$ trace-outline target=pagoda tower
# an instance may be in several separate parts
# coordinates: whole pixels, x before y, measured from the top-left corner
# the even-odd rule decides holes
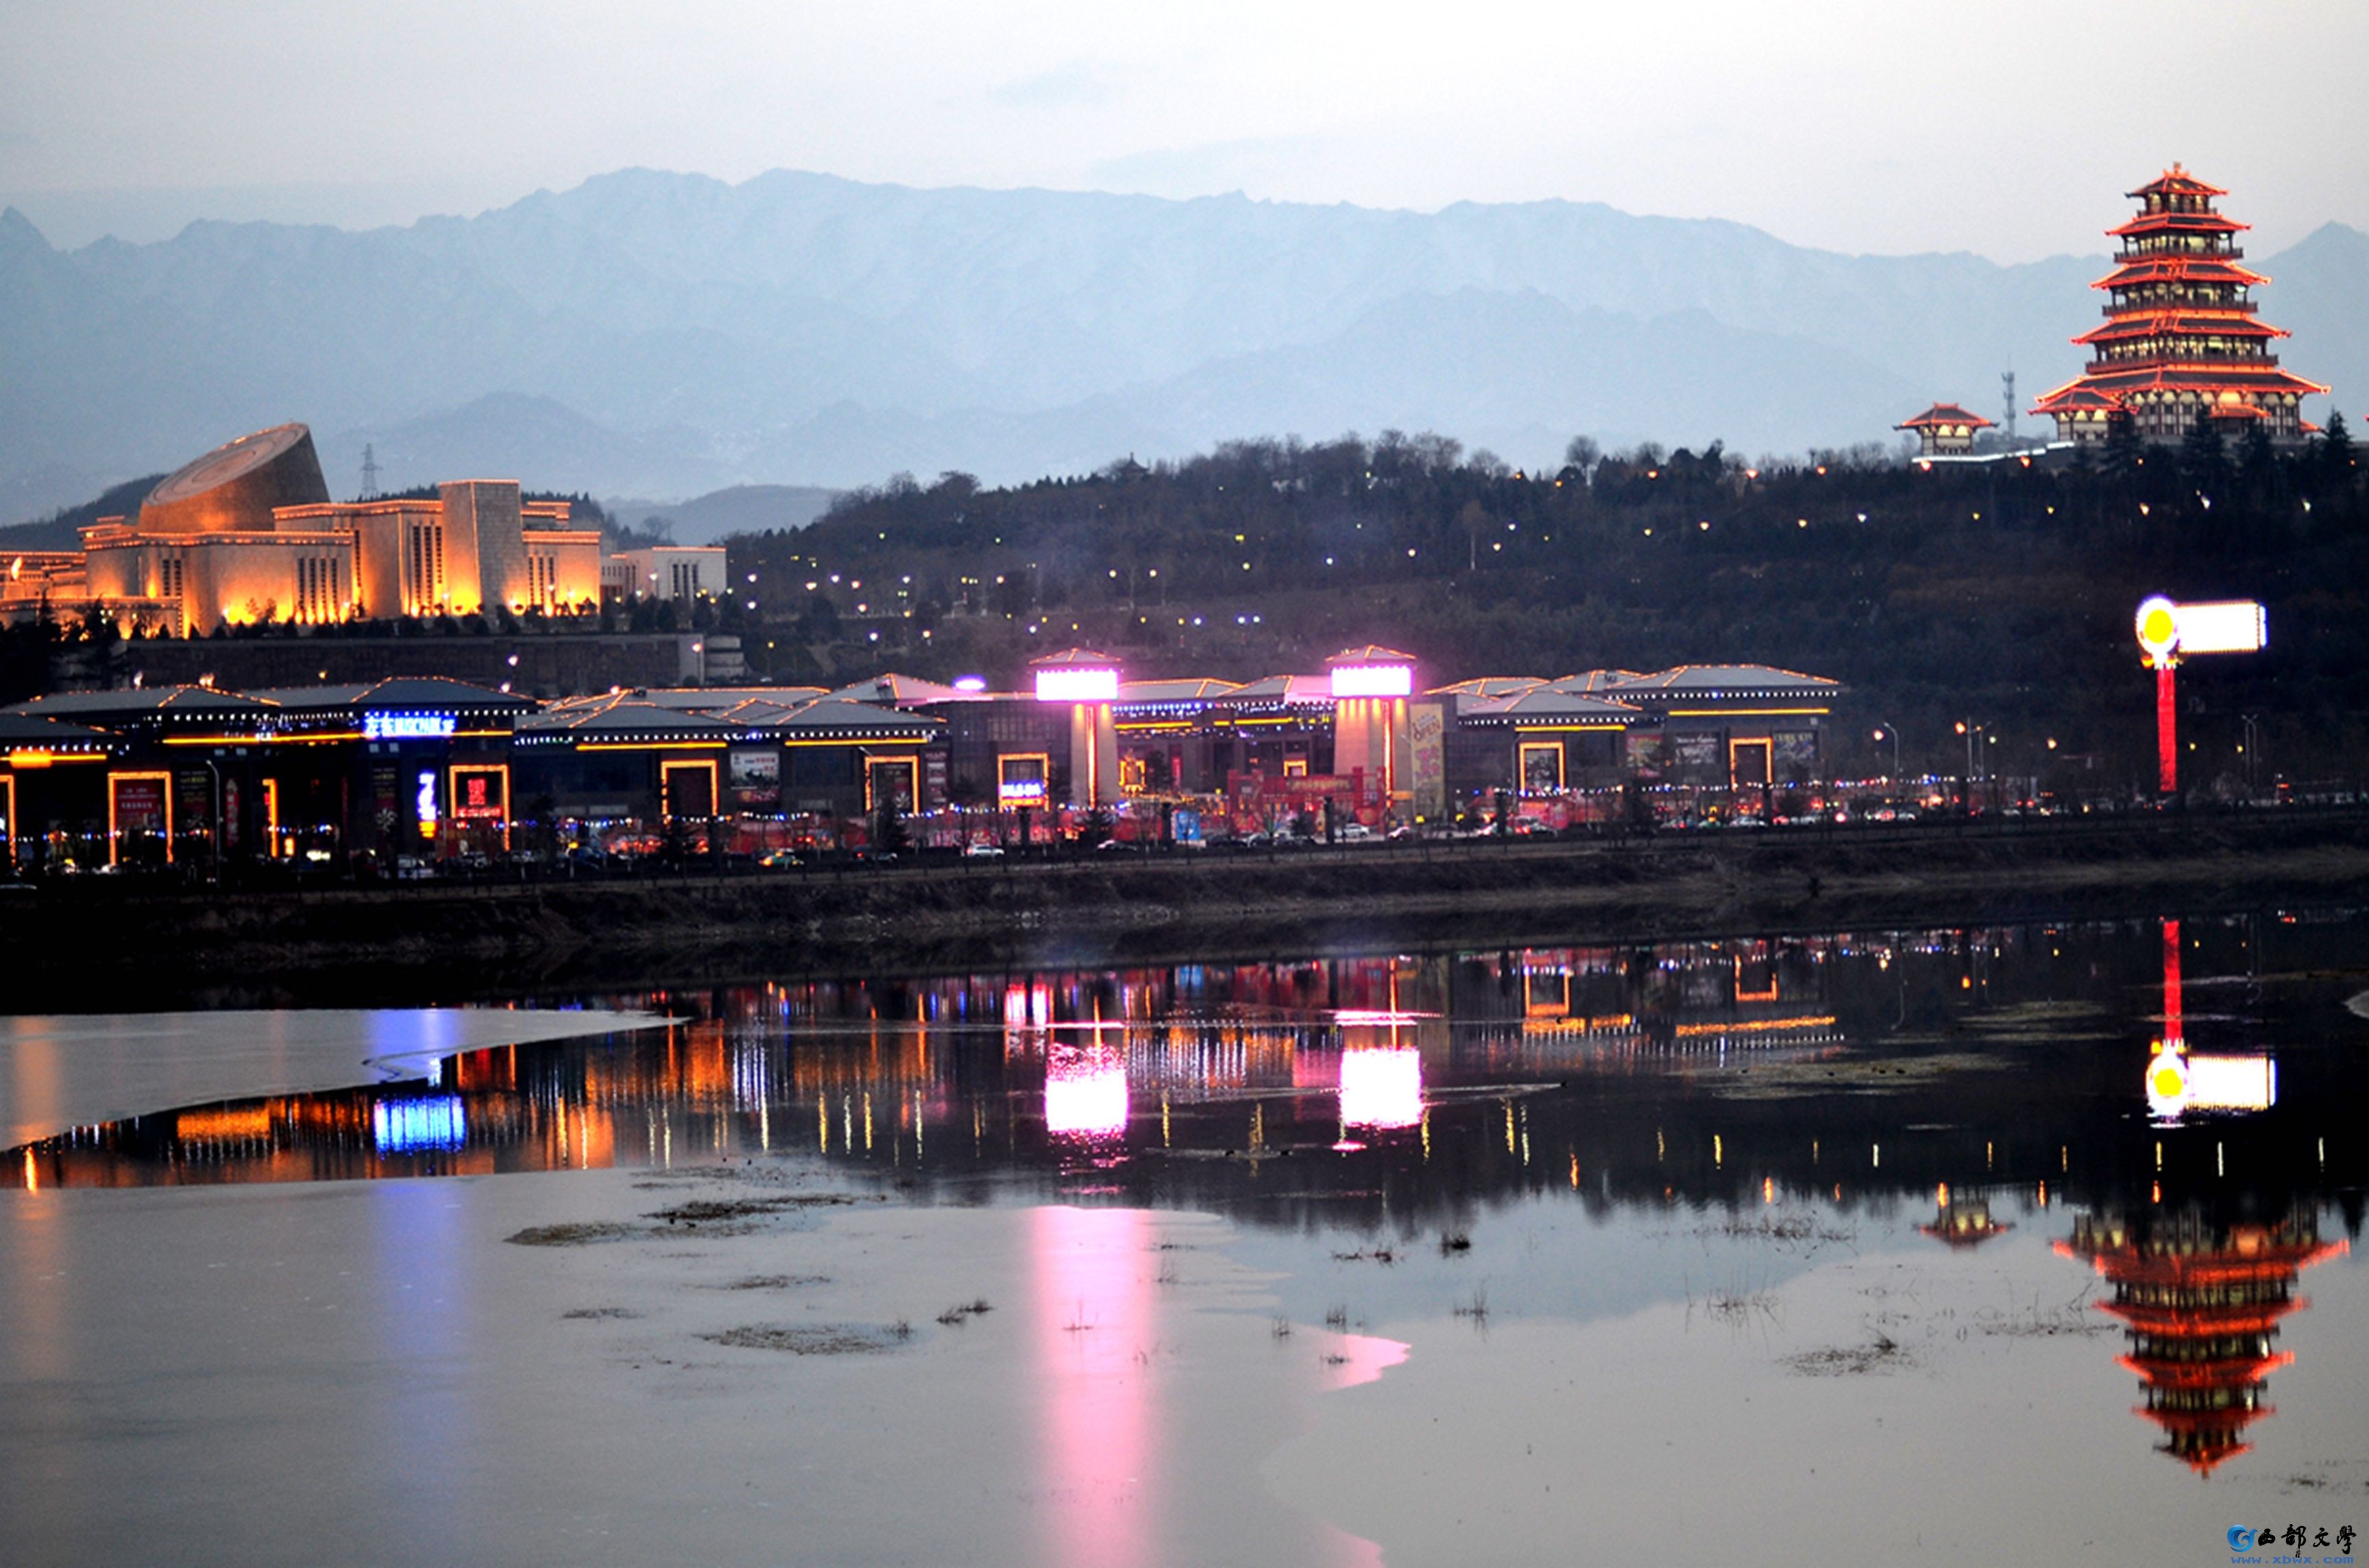
[[[2140,1378],[2146,1402],[2134,1412],[2161,1425],[2167,1436],[2159,1449],[2204,1474],[2251,1446],[2243,1439],[2246,1427],[2275,1411],[2263,1399],[2268,1374],[2294,1361],[2293,1353],[2273,1349],[2281,1319],[2309,1305],[2295,1290],[2302,1268],[2348,1250],[2345,1242],[2321,1242],[2314,1218],[2303,1213],[2278,1224],[2218,1226],[2193,1215],[2134,1228],[2118,1218],[2081,1217],[2071,1239],[2054,1243],[2059,1254],[2087,1261],[2113,1286],[2113,1298],[2096,1306],[2123,1321],[2129,1347],[2117,1363]]]
[[[2113,272],[2091,285],[2109,293],[2104,326],[2071,340],[2092,349],[2093,359],[2080,376],[2041,397],[2031,411],[2054,418],[2060,441],[2096,441],[2104,439],[2112,414],[2126,411],[2142,440],[2177,441],[2203,419],[2231,432],[2259,421],[2273,439],[2292,440],[2314,429],[2300,418],[2300,398],[2329,390],[2281,369],[2269,342],[2290,334],[2260,320],[2249,290],[2270,280],[2244,267],[2233,236],[2249,227],[2218,213],[2213,203],[2226,192],[2201,181],[2178,166],[2127,195],[2142,204],[2137,217],[2107,233],[2122,242]]]

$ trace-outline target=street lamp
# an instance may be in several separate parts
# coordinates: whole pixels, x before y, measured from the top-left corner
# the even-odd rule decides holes
[[[1961,799],[1962,807],[1971,807],[1971,787],[1975,776],[1975,761],[1974,738],[1985,731],[1985,726],[1963,719],[1955,724],[1956,732],[1965,739],[1965,767],[1962,780]]]
[[[1880,744],[1888,735],[1891,740],[1894,755],[1893,783],[1897,784],[1901,769],[1899,733],[1896,727],[1887,721],[1879,724],[1871,738]]]

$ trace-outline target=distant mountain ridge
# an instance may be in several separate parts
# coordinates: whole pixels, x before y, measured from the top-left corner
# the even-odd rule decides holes
[[[1890,438],[1889,424],[1937,396],[1995,412],[2000,370],[2013,365],[2027,397],[2074,372],[2080,357],[2066,339],[2095,322],[2098,257],[2002,267],[1969,254],[1860,258],[1793,246],[1739,223],[1631,216],[1595,203],[1459,204],[1432,214],[1253,201],[881,186],[782,170],[734,186],[703,177],[629,169],[482,214],[363,232],[268,223],[196,223],[168,242],[54,250],[19,212],[0,211],[0,521],[80,499],[128,474],[168,467],[235,434],[293,417],[312,423],[335,491],[350,494],[368,441],[390,486],[494,470],[547,487],[666,498],[753,483],[841,486],[959,466],[993,482],[1186,452],[1230,436],[1431,427],[1526,464],[1551,459],[1571,433],[1781,451]],[[2369,336],[2350,307],[2369,282],[2369,236],[2332,224],[2262,265],[2267,318],[2294,329],[2293,367],[2341,388],[2364,385]],[[2110,190],[2098,197],[2101,231],[2124,207]]]

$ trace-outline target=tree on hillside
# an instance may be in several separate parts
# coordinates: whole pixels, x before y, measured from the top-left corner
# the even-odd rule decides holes
[[[2323,485],[2331,490],[2348,484],[2353,475],[2355,458],[2345,420],[2340,410],[2331,409],[2317,452]]]
[[[2215,497],[2226,484],[2227,465],[2223,436],[2211,418],[2199,418],[2184,435],[2180,451],[2181,474],[2192,490],[2209,501]]]
[[[2117,407],[2108,415],[2106,438],[2103,444],[2101,469],[2107,478],[2127,482],[2134,477],[2146,460],[2146,444],[2138,435],[2135,420],[2127,409]]]

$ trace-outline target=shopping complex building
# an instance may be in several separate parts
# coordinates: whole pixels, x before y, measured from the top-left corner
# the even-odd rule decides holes
[[[1236,681],[1211,676],[1136,679],[1107,656],[1074,648],[1036,659],[1008,690],[968,678],[951,686],[889,672],[842,688],[709,686],[623,690],[546,702],[438,676],[234,691],[188,684],[57,693],[1,712],[0,812],[20,864],[189,864],[262,858],[384,868],[399,861],[588,849],[633,854],[693,846],[717,853],[862,846],[886,830],[923,847],[1079,837],[1184,842],[1283,831],[1348,836],[1481,818],[1525,832],[1637,818],[1639,812],[1766,815],[1791,790],[1821,780],[1822,736],[1839,687],[1831,680],[1756,666],[1687,666],[1650,674],[1598,670],[1560,679],[1495,676],[1430,686],[1409,656],[1374,646],[1343,650],[1317,671]]]

